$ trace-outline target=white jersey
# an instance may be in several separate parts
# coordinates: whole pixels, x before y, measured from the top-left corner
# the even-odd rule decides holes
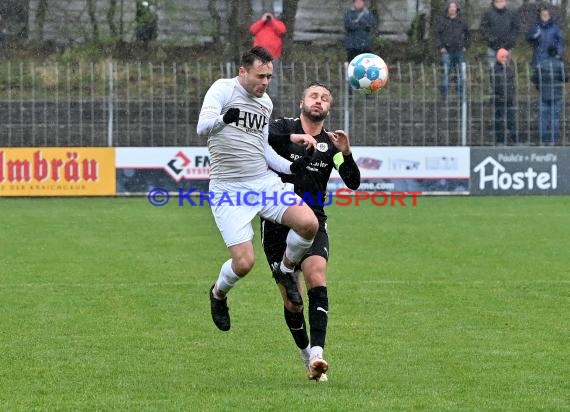
[[[200,136],[208,136],[207,144],[210,155],[210,181],[236,181],[253,179],[269,172],[266,157],[266,145],[269,119],[273,108],[273,103],[266,93],[260,99],[248,93],[241,85],[237,77],[230,79],[220,79],[214,82],[205,95],[198,122],[197,131]],[[227,125],[223,122],[223,116],[229,108],[238,108],[240,112],[238,122]]]

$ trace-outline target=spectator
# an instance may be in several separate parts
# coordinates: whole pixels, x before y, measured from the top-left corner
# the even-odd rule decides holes
[[[544,6],[544,2],[540,0],[525,0],[517,11],[518,21],[522,32],[526,34],[532,25],[534,25],[537,20],[537,16],[539,13],[539,9]],[[555,6],[554,1],[549,3],[549,9],[552,19],[562,29],[564,20],[561,7]]]
[[[457,75],[457,91],[458,95],[462,95],[463,85],[463,76],[461,67],[464,62],[464,54],[469,45],[470,38],[468,26],[460,15],[460,8],[457,0],[449,0],[446,4],[445,13],[437,20],[437,41],[438,49],[441,55],[441,61],[443,68],[443,75],[441,83],[441,92],[443,97],[447,97],[449,84],[449,78],[451,70],[455,68]]]
[[[536,67],[536,66],[549,57],[548,49],[553,45],[556,49],[556,53],[559,57],[563,55],[563,35],[558,25],[554,22],[548,5],[541,5],[538,10],[538,19],[527,32],[527,40],[534,46],[534,50],[532,60],[532,65]]]
[[[346,33],[345,46],[347,53],[347,61],[350,62],[353,58],[362,53],[372,52],[372,45],[370,33],[376,22],[376,20],[374,16],[365,5],[365,0],[353,0],[353,6],[345,11],[344,20],[344,24]]]
[[[506,128],[509,132],[510,142],[514,144],[518,144],[518,138],[516,128],[515,87],[513,70],[510,64],[510,54],[508,50],[502,48],[497,51],[496,62],[492,70],[492,84],[494,91],[495,123],[495,135],[496,143],[501,144],[507,144],[505,136],[505,119],[506,121]]]
[[[250,26],[249,30],[254,36],[253,47],[260,46],[266,49],[273,57],[273,74],[270,85],[267,93],[275,100],[278,96],[278,89],[280,77],[282,72],[281,67],[282,50],[283,38],[287,31],[285,24],[280,20],[270,13],[265,13],[255,22]]]
[[[536,66],[532,79],[539,91],[540,96],[539,109],[539,136],[542,144],[553,145],[557,143],[559,132],[560,116],[563,99],[563,82],[568,82],[569,75],[558,55],[560,51],[555,44],[551,44],[547,50],[548,57],[544,59]]]
[[[145,1],[137,1],[136,5],[135,26],[136,24],[135,30],[136,40],[147,44],[151,41],[157,39],[158,17],[154,10],[153,6],[150,5],[148,1],[144,0]]]
[[[519,30],[519,25],[517,16],[515,12],[507,8],[507,0],[493,0],[491,6],[484,14],[481,20],[480,27],[481,36],[486,42],[488,47],[486,55],[487,61],[491,68],[495,66],[496,55],[499,49],[504,48],[510,53],[515,44]]]

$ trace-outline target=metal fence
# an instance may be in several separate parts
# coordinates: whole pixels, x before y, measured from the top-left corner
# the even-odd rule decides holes
[[[237,71],[232,64],[182,64],[118,63],[110,61],[102,64],[3,63],[0,67],[0,146],[8,147],[29,146],[159,146],[204,145],[205,141],[196,135],[196,124],[204,93],[216,78],[234,76]],[[342,64],[296,64],[284,65],[278,75],[278,95],[274,99],[274,116],[296,116],[300,110],[298,105],[304,86],[313,81],[330,84],[334,91],[334,103],[326,126],[333,129],[342,128],[348,131],[353,145],[492,145],[496,143],[494,128],[495,106],[492,98],[489,72],[485,62],[465,66],[465,95],[459,97],[454,91],[456,76],[452,75],[449,96],[441,98],[441,67],[437,65],[398,63],[390,67],[390,84],[374,96],[352,94],[346,81],[346,66]],[[532,70],[528,65],[514,65],[516,93],[516,127],[521,144],[540,145],[538,134],[538,92],[531,80]],[[559,144],[568,145],[567,89],[564,85]]]

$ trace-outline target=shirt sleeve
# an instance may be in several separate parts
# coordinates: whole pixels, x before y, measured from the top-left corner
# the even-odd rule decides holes
[[[255,35],[259,32],[265,23],[264,19],[262,18],[259,19],[253,23],[251,25],[249,29],[252,34]]]
[[[272,28],[276,35],[280,36],[278,37],[283,37],[286,33],[287,32],[285,24],[281,21],[276,19],[271,19],[270,23]]]
[[[284,119],[280,118],[272,122],[269,126],[269,134],[268,141],[270,146],[275,149],[278,154],[284,154],[286,158],[287,147],[290,143],[291,131]]]
[[[346,156],[339,152],[333,157],[334,164],[338,171],[341,178],[348,188],[355,190],[360,186],[360,171],[353,158],[352,153]]]
[[[292,174],[291,169],[290,171],[291,162],[282,157],[273,149],[269,143],[269,137],[268,139],[269,131],[269,126],[264,127],[264,142],[265,156],[268,166],[275,171],[279,173],[286,174]]]
[[[215,82],[206,93],[201,110],[199,115],[197,127],[197,134],[202,137],[214,135],[223,129],[226,125],[223,121],[223,116],[229,107],[223,113],[222,110],[229,100],[229,97],[233,89],[221,80]]]

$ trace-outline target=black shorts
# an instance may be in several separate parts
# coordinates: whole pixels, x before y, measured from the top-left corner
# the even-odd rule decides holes
[[[261,219],[261,237],[262,243],[267,260],[270,265],[275,262],[281,262],[284,253],[286,248],[286,239],[290,228],[286,226],[272,222],[267,220]],[[319,228],[312,245],[308,252],[304,255],[299,264],[305,259],[310,256],[320,256],[328,261],[329,253],[329,243],[326,220],[319,218]]]

